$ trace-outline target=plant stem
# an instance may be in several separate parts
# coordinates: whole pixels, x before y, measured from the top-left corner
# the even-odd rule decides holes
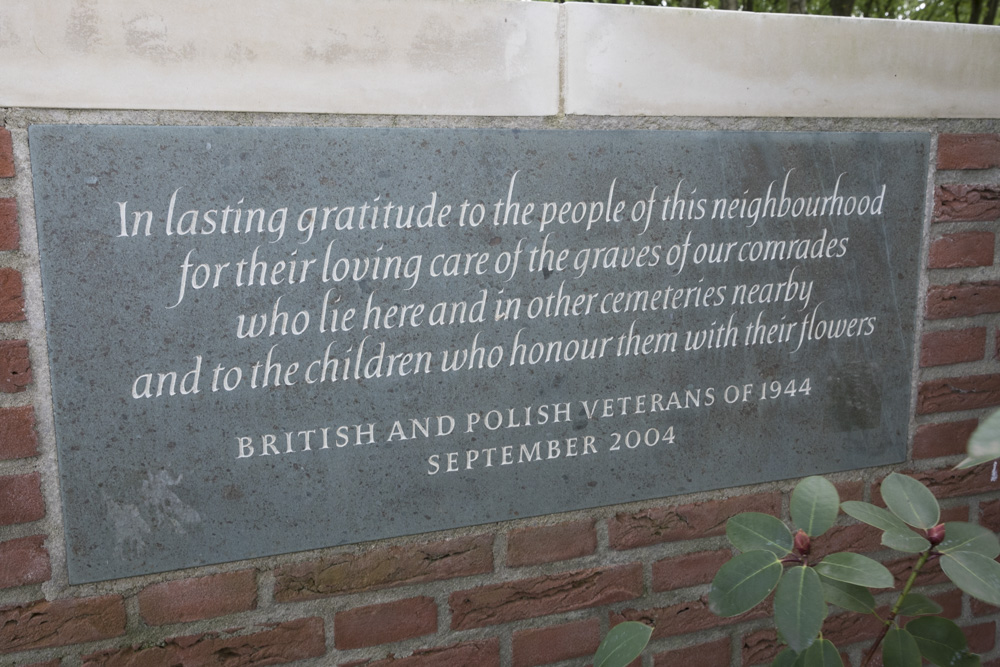
[[[873,658],[879,646],[887,634],[893,623],[906,596],[914,584],[917,576],[922,567],[925,565],[931,554],[932,549],[928,549],[926,552],[922,553],[915,565],[904,587],[892,608],[878,636],[864,656],[861,667],[867,667]]]

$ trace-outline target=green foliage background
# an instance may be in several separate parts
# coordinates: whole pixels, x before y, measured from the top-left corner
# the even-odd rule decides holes
[[[574,2],[595,2],[605,4],[618,4],[751,11],[773,13],[789,13],[912,20],[953,22],[988,25],[997,25],[998,0],[568,0]],[[540,0],[562,2],[567,0]]]

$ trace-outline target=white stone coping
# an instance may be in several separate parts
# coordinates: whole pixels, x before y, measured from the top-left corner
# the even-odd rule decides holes
[[[5,0],[0,5],[0,106],[60,108],[492,116],[590,115],[995,118],[1000,110],[1000,27],[566,3],[524,2],[516,0],[225,0]]]
[[[717,11],[567,4],[566,81],[565,110],[568,114],[614,115],[978,118],[996,118],[1000,112],[1000,28],[957,24]]]

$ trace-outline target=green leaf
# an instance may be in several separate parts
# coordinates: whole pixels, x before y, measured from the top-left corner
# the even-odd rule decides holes
[[[903,616],[919,616],[940,613],[943,609],[939,604],[921,594],[912,592],[907,594],[900,606],[898,611],[898,615]]]
[[[867,503],[859,501],[846,501],[841,504],[841,509],[850,516],[862,522],[880,529],[884,531],[891,530],[899,531],[908,530],[906,524],[886,509]]]
[[[893,575],[884,566],[870,558],[857,554],[845,552],[828,555],[815,569],[821,575],[835,580],[871,588],[888,588],[894,585]]]
[[[826,602],[833,604],[847,610],[862,613],[874,613],[876,603],[874,597],[870,591],[864,587],[831,579],[821,576],[821,581]]]
[[[798,656],[791,648],[785,648],[776,656],[775,660],[771,663],[771,667],[793,667],[797,664]]]
[[[881,493],[890,511],[910,526],[923,529],[929,529],[938,523],[940,516],[940,510],[937,500],[926,486],[913,478],[897,473],[891,473],[883,482],[881,486]]]
[[[921,655],[926,659],[936,665],[950,667],[960,665],[978,664],[978,661],[974,663],[967,661],[974,656],[968,652],[966,637],[963,632],[953,621],[935,616],[929,616],[913,620],[907,624],[906,629],[913,637],[917,643]]]
[[[813,476],[802,480],[795,488],[791,496],[790,509],[791,517],[795,525],[811,537],[820,535],[827,531],[835,522],[839,509],[840,502],[838,493],[834,485],[823,477]]]
[[[803,653],[799,663],[803,667],[844,667],[839,652],[834,644],[828,640],[820,639],[813,644]]]
[[[963,552],[969,552],[978,553],[990,559],[994,559],[1000,556],[1000,541],[993,532],[981,526],[965,522],[947,522],[945,526],[945,538],[937,548],[940,553]]]
[[[981,423],[973,433],[967,445],[967,458],[956,467],[962,469],[967,468],[996,459],[1000,457],[1000,410],[997,410]]]
[[[823,598],[823,591],[818,574],[811,567],[797,566],[789,569],[778,584],[774,600],[774,612],[775,624],[790,647],[800,654],[816,640],[828,611]]]
[[[904,530],[888,530],[884,532],[881,540],[882,544],[890,548],[907,553],[920,553],[928,549],[932,546],[928,540],[909,529],[904,527]]]
[[[709,609],[718,616],[735,616],[749,610],[765,599],[775,587],[782,575],[782,565],[772,551],[750,551],[736,556],[721,567],[713,580],[709,594]]]
[[[978,553],[959,551],[941,555],[941,568],[956,586],[971,596],[994,605],[1000,606],[1000,563]]]
[[[921,655],[915,639],[904,629],[892,628],[887,632],[882,645],[882,657],[884,667],[921,667]]]
[[[594,667],[625,667],[639,656],[647,644],[651,636],[653,628],[642,623],[636,622],[624,622],[611,629],[599,646],[594,658]]]
[[[788,528],[777,518],[766,514],[754,512],[749,512],[734,516],[726,523],[726,534],[732,544],[742,552],[758,550],[769,551],[781,558],[791,552],[793,545],[793,537]]]

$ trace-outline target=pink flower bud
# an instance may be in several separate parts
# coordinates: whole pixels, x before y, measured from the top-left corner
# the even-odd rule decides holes
[[[806,556],[810,554],[811,539],[803,530],[798,530],[794,537],[794,550],[801,556]]]
[[[932,546],[937,546],[945,539],[945,524],[941,523],[927,530],[927,538],[930,542]]]

